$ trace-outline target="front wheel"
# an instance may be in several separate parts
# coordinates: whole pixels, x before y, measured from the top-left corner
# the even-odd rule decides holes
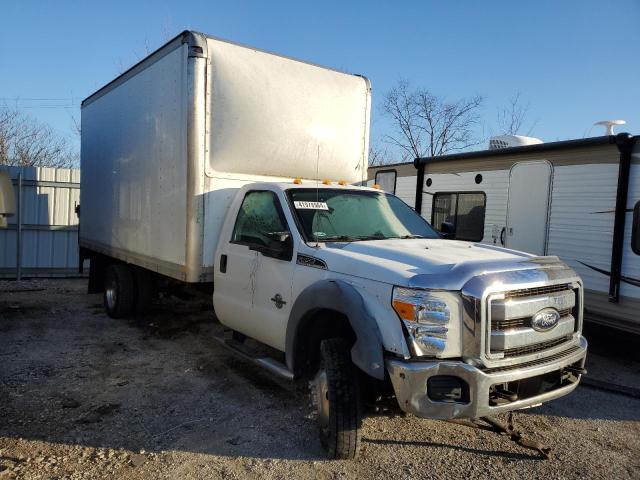
[[[313,395],[317,410],[321,442],[330,459],[352,459],[356,457],[360,449],[362,414],[362,404],[358,380],[355,369],[352,363],[348,343],[344,340],[338,338],[323,340],[320,347],[321,359],[318,371],[313,381]]]

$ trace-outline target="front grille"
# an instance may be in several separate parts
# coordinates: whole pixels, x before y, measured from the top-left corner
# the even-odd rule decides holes
[[[547,356],[536,360],[518,364],[518,368],[525,368],[542,365],[556,361],[561,359],[574,353],[581,348],[578,346],[574,346],[553,355]],[[494,373],[512,370],[514,367],[510,365],[500,367],[488,368],[482,369],[486,373]]]
[[[503,350],[504,358],[509,358],[521,356],[530,354],[534,353],[555,347],[564,343],[571,340],[572,336],[568,336],[556,339],[545,342],[514,348]]]
[[[483,310],[484,315],[482,321],[485,334],[482,344],[481,361],[489,369],[504,367],[505,370],[526,366],[531,362],[542,362],[553,361],[558,350],[562,350],[564,355],[569,355],[576,334],[582,323],[581,286],[577,283],[564,282],[540,287],[496,291],[488,294]],[[561,316],[556,325],[546,330],[533,328],[532,321],[538,313],[548,309],[555,309]]]
[[[492,320],[491,325],[492,330],[497,331],[507,330],[509,329],[516,328],[531,327],[531,317],[526,317],[524,318],[511,319],[507,320],[493,321]],[[568,315],[572,314],[572,309],[568,309],[560,310],[559,312],[561,317],[564,317]]]
[[[552,285],[532,288],[515,290],[505,292],[505,298],[525,297],[532,296],[541,295],[558,292],[569,290],[571,289],[571,286],[564,284],[557,285]]]

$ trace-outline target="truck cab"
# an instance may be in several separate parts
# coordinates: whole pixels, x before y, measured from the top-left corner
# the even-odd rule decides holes
[[[582,335],[582,283],[575,273],[555,257],[541,257],[485,245],[443,239],[428,223],[397,197],[377,189],[333,184],[281,182],[248,184],[239,190],[230,206],[217,248],[213,301],[217,318],[226,326],[285,353],[286,366],[294,377],[310,380],[321,426],[321,439],[333,457],[352,457],[357,451],[362,408],[352,404],[369,403],[389,391],[403,411],[429,418],[476,418],[539,404],[566,394],[577,386],[588,345]]]

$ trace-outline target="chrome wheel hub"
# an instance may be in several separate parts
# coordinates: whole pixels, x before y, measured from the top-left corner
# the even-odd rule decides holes
[[[321,367],[314,380],[314,388],[315,400],[318,416],[318,421],[321,429],[325,429],[328,428],[329,422],[329,397],[327,375],[325,369]]]
[[[116,304],[117,298],[117,292],[115,286],[116,285],[111,284],[106,287],[105,294],[105,296],[108,308],[110,309],[114,309]]]

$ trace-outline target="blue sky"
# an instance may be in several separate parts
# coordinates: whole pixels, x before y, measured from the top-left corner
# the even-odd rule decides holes
[[[622,117],[628,124],[620,130],[640,134],[640,0],[604,1],[600,0],[515,2],[511,1],[408,1],[382,2],[230,1],[146,2],[36,1],[22,0],[18,2],[3,2],[0,35],[0,105],[17,106],[40,120],[48,122],[64,135],[74,136],[72,116],[78,118],[80,101],[143,56],[146,49],[155,49],[167,39],[188,28],[370,77],[373,87],[373,137],[378,138],[391,128],[380,109],[382,96],[402,78],[450,99],[479,94],[486,96],[482,113],[485,135],[495,129],[498,109],[517,91],[530,106],[528,119],[536,124],[531,133],[547,141],[601,135],[602,127],[592,127],[593,121]]]

